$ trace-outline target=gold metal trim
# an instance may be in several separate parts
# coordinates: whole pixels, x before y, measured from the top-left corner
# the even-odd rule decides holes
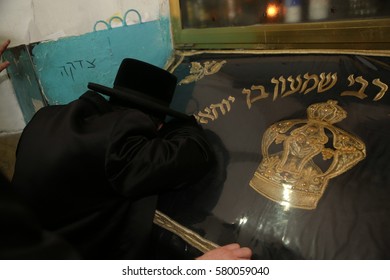
[[[357,50],[335,49],[315,49],[311,50],[303,49],[290,49],[288,50],[200,50],[176,50],[174,54],[174,58],[167,65],[166,69],[172,73],[176,70],[176,69],[183,61],[187,57],[203,54],[242,54],[265,55],[292,54],[325,54],[342,55],[340,54],[349,55],[354,55],[377,56],[390,57],[390,50]]]
[[[176,50],[175,53],[180,56],[190,56],[202,54],[337,54],[361,55],[374,56],[386,56],[386,57],[390,56],[390,50],[360,50],[338,49],[313,49],[309,50],[305,49],[300,49],[278,50],[236,50],[232,49],[230,50]]]

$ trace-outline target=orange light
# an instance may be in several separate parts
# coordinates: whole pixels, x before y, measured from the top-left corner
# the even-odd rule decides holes
[[[273,4],[268,4],[266,11],[267,17],[273,18],[277,16],[279,12],[279,7],[277,5]]]

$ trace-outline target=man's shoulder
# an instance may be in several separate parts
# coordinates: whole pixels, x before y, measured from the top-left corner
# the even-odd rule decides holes
[[[66,104],[51,104],[42,108],[38,110],[36,114],[48,114],[57,112],[67,110],[74,107],[90,107],[98,111],[104,112],[113,111],[108,101],[103,97],[99,94],[92,91],[88,91],[83,94],[77,99],[70,102]]]

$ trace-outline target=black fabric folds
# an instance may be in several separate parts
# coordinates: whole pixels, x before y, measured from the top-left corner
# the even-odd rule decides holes
[[[179,186],[198,177],[202,176],[210,162],[209,149],[207,144],[203,139],[203,132],[201,128],[192,124],[179,127],[169,133],[160,132],[154,121],[147,115],[138,110],[128,108],[117,110],[101,96],[89,90],[77,100],[67,105],[60,105],[45,107],[38,111],[23,132],[18,146],[15,170],[13,181],[15,191],[26,200],[37,216],[44,229],[57,233],[70,243],[87,259],[103,259],[144,258],[149,239],[156,202],[156,195]]]

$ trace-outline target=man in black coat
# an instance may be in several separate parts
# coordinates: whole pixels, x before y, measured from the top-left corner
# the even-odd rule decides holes
[[[179,113],[168,109],[176,84],[176,77],[162,69],[134,59],[125,59],[120,67],[112,89],[92,84],[91,87],[111,97],[108,101],[95,91],[88,91],[78,99],[66,105],[57,105],[45,107],[38,111],[23,131],[18,145],[14,177],[12,181],[15,191],[32,207],[44,229],[58,234],[75,247],[84,259],[140,259],[149,257],[147,248],[150,244],[150,236],[157,198],[160,193],[179,188],[200,178],[207,172],[213,160],[213,156],[202,129],[192,117],[183,116]],[[248,258],[248,249],[244,250],[234,245],[234,250],[238,253],[237,258]],[[217,251],[215,258],[226,258],[222,251]],[[169,122],[164,122],[167,114],[176,118]]]

